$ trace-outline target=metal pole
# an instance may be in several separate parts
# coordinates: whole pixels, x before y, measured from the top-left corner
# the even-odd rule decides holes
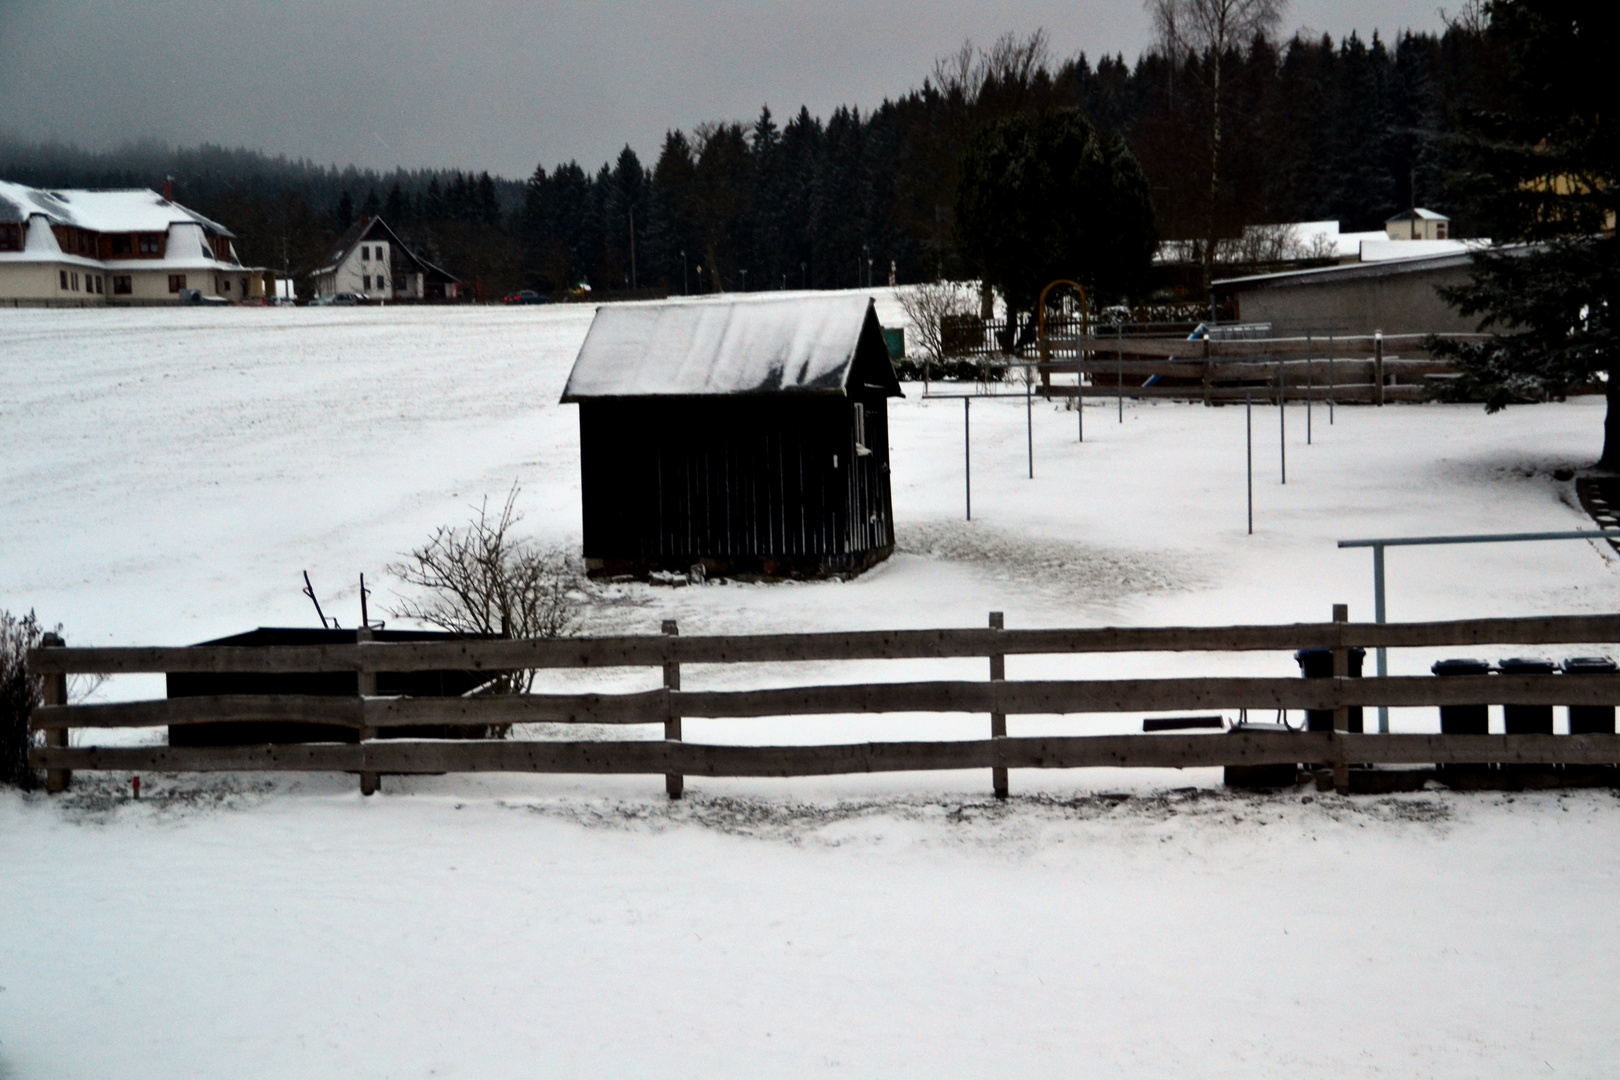
[[[1328,398],[1330,421],[1330,427],[1335,423],[1335,394],[1334,341],[1333,336],[1330,332],[1328,350],[1328,368],[1329,390]]]
[[[1373,546],[1375,598],[1375,621],[1379,624],[1386,623],[1385,588],[1385,548],[1382,544]],[[1376,651],[1376,674],[1381,679],[1387,677],[1387,648],[1379,647]],[[1380,705],[1379,710],[1379,734],[1387,734],[1389,730],[1388,707]]]
[[[1308,338],[1307,373],[1307,393],[1306,397],[1307,407],[1307,446],[1312,445],[1312,411],[1313,389],[1313,358],[1310,354],[1309,337]]]
[[[1117,360],[1118,382],[1118,420],[1122,425],[1123,419],[1123,366],[1122,343],[1122,323],[1117,326]]]
[[[966,513],[966,520],[971,521],[971,472],[970,449],[970,412],[971,398],[964,397],[964,470]]]
[[[1028,454],[1028,477],[1033,480],[1033,446],[1032,423],[1032,388],[1034,372],[1026,367],[1026,423]]]
[[[1252,390],[1246,392],[1246,446],[1247,480],[1248,534],[1253,535],[1253,478],[1252,455]]]
[[[1278,393],[1279,417],[1280,461],[1281,483],[1286,486],[1286,392],[1284,362],[1279,358],[1278,365]]]

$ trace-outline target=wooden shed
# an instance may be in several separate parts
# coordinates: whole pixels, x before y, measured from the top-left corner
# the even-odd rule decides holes
[[[584,553],[591,576],[636,575],[701,567],[715,577],[806,578],[859,573],[890,555],[894,544],[886,402],[901,393],[870,298],[842,294],[818,297],[766,298],[604,306],[598,310],[572,371],[561,401],[579,404]]]

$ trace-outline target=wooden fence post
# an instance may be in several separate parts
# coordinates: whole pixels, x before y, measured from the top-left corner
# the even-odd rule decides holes
[[[1374,362],[1375,404],[1382,407],[1385,403],[1385,389],[1384,342],[1382,333],[1379,331],[1374,334]]]
[[[59,706],[67,704],[67,678],[65,673],[50,673],[43,676],[43,703],[48,706]],[[71,783],[72,771],[64,769],[47,770],[47,793],[59,793],[65,791]],[[69,730],[65,728],[52,728],[45,731],[45,746],[65,748],[69,745]],[[58,648],[66,646],[64,640],[57,634],[47,633],[41,636],[40,647]]]
[[[1342,692],[1344,681],[1349,677],[1349,654],[1343,643],[1342,632],[1333,649],[1333,675],[1336,687]],[[1337,760],[1332,765],[1334,790],[1341,795],[1349,793],[1349,763]],[[1337,743],[1340,734],[1348,732],[1348,706],[1340,705],[1334,709],[1333,720],[1334,735]],[[1335,603],[1332,608],[1333,623],[1342,624],[1348,623],[1348,605]]]
[[[1008,796],[1009,790],[1007,769],[1003,767],[993,767],[993,791],[996,798],[1005,800]],[[990,681],[1005,681],[1005,657],[1003,653],[996,652],[989,655]],[[1007,737],[1006,716],[1002,713],[991,713],[991,737],[994,739]],[[994,630],[1004,630],[1004,613],[996,611],[989,613],[989,627]]]
[[[681,688],[680,664],[676,662],[667,662],[664,666],[664,685],[666,690],[677,691]],[[682,799],[684,788],[684,777],[678,773],[667,773],[666,778],[666,793],[670,799]],[[682,741],[682,722],[679,716],[670,715],[665,722],[665,739],[669,741]],[[665,620],[662,624],[662,631],[666,636],[678,636],[678,625],[676,620]]]
[[[376,675],[374,671],[358,670],[357,675],[358,694],[362,702],[362,717],[365,709],[365,699],[376,695]],[[360,774],[361,795],[368,796],[375,794],[380,788],[380,774],[363,770]],[[359,728],[358,739],[364,753],[364,744],[376,738],[376,728],[364,725]],[[373,633],[370,627],[362,626],[356,630],[356,643],[373,641]]]

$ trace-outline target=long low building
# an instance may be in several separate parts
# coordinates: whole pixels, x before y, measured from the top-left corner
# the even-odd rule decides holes
[[[1475,332],[1479,317],[1465,317],[1445,302],[1438,289],[1468,284],[1473,257],[1469,250],[1421,257],[1358,263],[1218,280],[1212,284],[1217,298],[1232,304],[1241,323],[1271,323],[1279,332],[1332,331],[1351,334],[1453,333]]]
[[[242,264],[234,247],[234,235],[225,227],[150,189],[104,190],[46,190],[0,180],[0,305],[74,305],[173,304],[201,295],[236,302],[264,300],[268,271]]]

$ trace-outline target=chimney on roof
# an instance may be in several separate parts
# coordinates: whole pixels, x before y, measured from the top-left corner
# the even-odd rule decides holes
[[[172,176],[166,176],[164,181],[163,190],[163,199],[167,202],[173,202],[172,180]]]

